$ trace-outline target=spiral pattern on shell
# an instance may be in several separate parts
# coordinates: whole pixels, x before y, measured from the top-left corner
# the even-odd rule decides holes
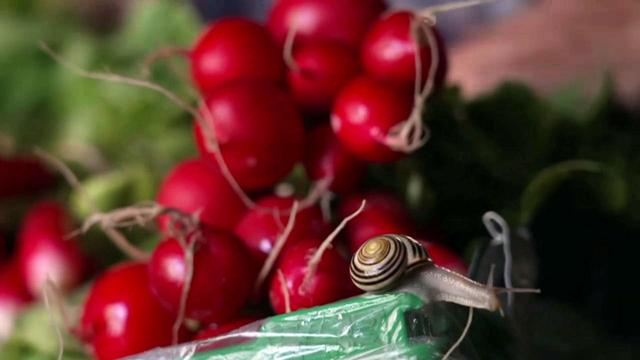
[[[364,291],[371,292],[383,291],[393,287],[404,274],[417,266],[431,261],[429,255],[419,242],[405,235],[387,234],[372,238],[363,244],[352,258],[350,266],[351,279],[356,286]]]

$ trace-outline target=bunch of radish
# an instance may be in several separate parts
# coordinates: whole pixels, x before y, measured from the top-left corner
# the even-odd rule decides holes
[[[208,25],[187,52],[192,80],[202,99],[194,117],[193,137],[200,156],[179,162],[164,178],[157,192],[157,204],[163,209],[154,216],[161,239],[151,253],[117,265],[99,274],[91,287],[78,324],[73,330],[97,359],[113,359],[180,342],[220,335],[274,312],[278,314],[324,304],[359,294],[349,279],[348,258],[368,238],[387,233],[407,234],[422,239],[436,263],[464,273],[465,265],[460,258],[415,225],[403,203],[383,189],[360,189],[368,164],[391,162],[408,155],[426,140],[426,129],[421,126],[422,109],[429,94],[444,83],[447,62],[444,45],[436,29],[413,12],[388,10],[383,0],[278,0],[271,9],[266,26],[244,18],[221,18]],[[1,304],[16,308],[41,292],[49,279],[61,290],[71,289],[86,277],[88,263],[74,243],[64,239],[73,229],[63,209],[53,202],[41,202],[26,216],[20,235],[17,261],[0,267],[0,321],[4,315]],[[281,186],[295,170],[304,172],[311,185],[308,197],[296,197],[301,188],[288,192]],[[341,233],[329,236],[339,220],[357,214]],[[175,213],[194,219],[195,223],[176,221]],[[25,281],[16,281],[16,271]]]
[[[90,263],[88,258],[81,250],[76,239],[71,239],[67,237],[73,229],[70,216],[61,204],[52,200],[43,200],[37,202],[28,210],[23,219],[17,237],[13,254],[4,258],[0,255],[0,343],[11,335],[11,329],[20,309],[35,299],[43,299],[47,297],[58,296],[60,292],[67,292],[74,289],[87,278]],[[2,242],[0,238],[0,248]]]

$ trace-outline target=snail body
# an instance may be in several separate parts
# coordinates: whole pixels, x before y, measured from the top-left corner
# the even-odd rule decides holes
[[[496,311],[501,307],[494,288],[474,281],[460,274],[435,265],[427,252],[420,243],[408,236],[393,234],[387,234],[370,239],[364,243],[352,258],[350,269],[351,280],[359,288],[368,292],[382,292],[401,285],[403,277],[411,272],[416,272],[410,279],[412,283],[408,287],[417,292],[422,293],[429,299],[433,301],[444,301],[471,307]]]

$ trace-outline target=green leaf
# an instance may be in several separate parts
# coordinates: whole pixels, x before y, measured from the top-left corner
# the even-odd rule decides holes
[[[89,359],[84,353],[83,346],[70,334],[66,330],[59,320],[55,307],[49,309],[40,301],[32,305],[21,312],[18,318],[12,335],[5,347],[0,350],[3,360],[24,359],[53,360],[57,358],[59,347],[58,337],[56,333],[56,325],[60,328],[63,336],[64,348],[64,359]],[[82,288],[66,298],[65,306],[70,313],[74,313],[85,297],[87,288]]]
[[[537,211],[547,198],[563,183],[572,177],[597,176],[596,181],[595,189],[601,196],[602,203],[612,211],[618,211],[625,206],[628,192],[625,179],[615,172],[610,168],[599,162],[588,160],[569,160],[549,166],[535,175],[533,179],[524,190],[520,202],[520,223],[524,225],[528,224],[535,215]]]
[[[154,195],[155,183],[148,170],[142,167],[130,167],[112,171],[108,173],[92,176],[86,179],[82,183],[82,191],[77,190],[73,190],[71,194],[70,201],[71,207],[77,218],[85,219],[95,211],[108,211],[120,207],[152,199]]]

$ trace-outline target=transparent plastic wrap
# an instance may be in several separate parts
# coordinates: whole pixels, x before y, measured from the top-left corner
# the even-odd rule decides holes
[[[406,292],[396,292],[379,295],[364,295],[327,305],[276,316],[252,323],[226,335],[167,348],[157,349],[128,358],[132,360],[185,359],[201,360],[232,359],[365,359],[388,358],[399,359],[440,359],[451,343],[455,332],[461,330],[445,317],[433,315],[444,313],[433,309],[438,304],[428,304],[416,295]]]

